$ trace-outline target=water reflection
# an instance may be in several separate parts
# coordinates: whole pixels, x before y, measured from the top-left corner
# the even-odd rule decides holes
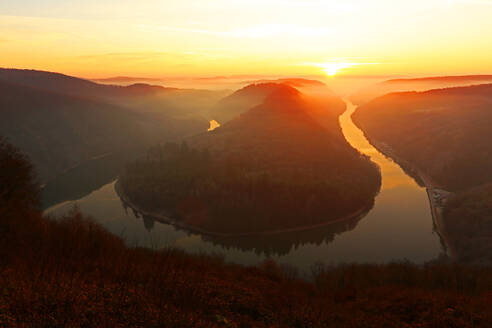
[[[208,129],[209,132],[214,130],[220,126],[220,123],[215,120],[211,120],[209,123],[210,125]]]
[[[352,230],[356,227],[358,223],[372,208],[372,206],[360,214],[339,222],[335,222],[315,229],[302,230],[293,232],[251,236],[233,236],[229,237],[206,235],[200,235],[202,240],[208,242],[225,250],[232,250],[251,251],[258,255],[263,255],[268,257],[275,256],[282,256],[306,244],[311,244],[315,245],[328,244],[334,240],[336,235]],[[122,202],[124,208],[131,210],[137,219],[141,219],[144,226],[147,231],[151,232],[157,222],[159,225],[159,221],[147,215],[142,214]],[[188,232],[175,226],[176,231]],[[195,234],[190,232],[191,235]]]
[[[107,156],[89,161],[81,164],[69,170],[63,174],[50,181],[44,186],[42,194],[42,204],[43,208],[48,208],[56,204],[62,203],[66,201],[75,200],[79,199],[92,192],[113,181],[123,168],[125,163],[134,159],[136,155],[132,154],[112,153]]]
[[[212,242],[215,245],[219,245],[226,249],[237,249],[245,251],[252,251],[258,255],[265,255],[269,257],[274,256],[281,256],[289,254],[293,250],[297,249],[302,246],[308,244],[319,246],[323,244],[328,244],[334,241],[335,236],[354,229],[360,220],[364,217],[367,212],[362,214],[341,222],[337,222],[320,228],[295,232],[290,232],[265,236],[233,237],[225,237],[203,236],[203,240]]]

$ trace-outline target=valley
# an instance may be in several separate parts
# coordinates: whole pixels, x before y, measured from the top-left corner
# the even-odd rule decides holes
[[[492,0],[341,1],[315,0],[205,0],[88,0],[0,0],[0,328],[77,327],[158,328],[492,328]]]
[[[74,202],[66,202],[45,211],[51,215],[59,215],[66,212],[76,203],[83,212],[92,216],[111,232],[123,238],[128,245],[138,245],[151,248],[175,247],[193,253],[223,254],[226,261],[246,265],[257,265],[267,258],[272,259],[279,263],[293,265],[306,275],[314,264],[319,262],[340,263],[348,262],[359,263],[375,262],[384,263],[404,258],[416,263],[422,263],[433,260],[445,253],[439,236],[435,231],[428,197],[425,188],[420,186],[395,163],[377,150],[367,141],[362,132],[351,122],[351,115],[356,107],[347,101],[347,109],[340,119],[341,128],[346,139],[352,146],[368,156],[381,168],[382,185],[373,206],[368,212],[344,221],[328,224],[323,227],[309,230],[270,235],[222,236],[203,234],[169,223],[168,219],[161,220],[158,215],[154,216],[139,210],[122,201],[115,191],[115,181]]]

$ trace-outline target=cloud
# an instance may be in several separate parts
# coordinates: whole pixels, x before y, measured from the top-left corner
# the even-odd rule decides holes
[[[183,53],[181,54],[177,53],[173,54],[174,53],[160,52],[119,52],[115,53],[94,54],[86,55],[82,55],[77,57],[82,59],[97,60],[106,59],[110,60],[114,59],[121,60],[133,60],[131,61],[140,60],[145,60],[160,59],[166,57],[183,58],[187,56],[187,55]]]
[[[235,30],[231,32],[232,36],[237,37],[259,38],[263,38],[274,37],[283,35],[299,37],[316,37],[330,35],[334,34],[335,30],[330,28],[324,27],[313,27],[300,25],[288,24],[267,24],[263,25],[259,25]]]
[[[181,65],[187,65],[191,63],[199,61],[202,62],[208,60],[224,59],[229,56],[218,54],[217,55],[204,52],[188,51],[178,52],[174,53],[166,52],[123,52],[105,53],[81,55],[77,56],[77,59],[98,62],[98,61],[113,62],[138,62],[161,61],[165,61],[174,62],[179,61]]]
[[[321,63],[317,62],[303,62],[298,65],[305,66],[313,66],[317,67],[324,68],[328,65],[344,65],[348,67],[366,65],[380,65],[383,63],[371,62],[354,62],[343,60],[337,60],[333,61],[329,61]]]
[[[303,8],[314,10],[330,10],[331,12],[344,13],[354,10],[364,5],[364,1],[360,0],[343,1],[333,0],[271,0],[267,1],[261,0],[235,0],[231,2],[235,5],[240,5],[249,7],[260,8],[267,6],[274,8],[284,8],[305,9]]]
[[[371,65],[379,65],[380,63],[355,62],[353,62],[342,60],[338,61],[332,61],[320,63],[306,62],[301,63],[300,65],[305,66],[312,66],[320,68],[328,75],[332,76],[336,74],[340,71],[343,70],[358,66]]]
[[[492,0],[439,0],[442,2],[449,5],[457,5],[455,4],[464,5],[479,5],[492,6]]]
[[[301,37],[309,38],[314,37],[326,36],[335,34],[337,32],[332,28],[328,28],[325,26],[310,26],[291,24],[263,24],[259,25],[247,26],[230,30],[217,30],[193,28],[166,26],[158,26],[152,27],[147,25],[145,26],[139,26],[147,29],[151,27],[160,31],[176,32],[195,33],[228,38],[268,38],[280,36]]]

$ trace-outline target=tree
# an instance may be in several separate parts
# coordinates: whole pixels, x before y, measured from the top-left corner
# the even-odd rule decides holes
[[[39,209],[39,189],[32,166],[27,157],[18,149],[6,141],[5,138],[0,137],[0,214],[4,215],[13,209],[24,210]]]

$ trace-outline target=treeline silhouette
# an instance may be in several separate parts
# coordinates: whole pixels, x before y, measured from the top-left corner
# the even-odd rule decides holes
[[[173,249],[154,250],[126,247],[118,237],[112,235],[75,209],[57,219],[42,216],[36,199],[39,192],[30,165],[18,150],[4,142],[0,144],[0,327],[278,327],[438,327],[487,327],[492,320],[492,279],[491,269],[440,263],[417,266],[406,262],[387,264],[328,266],[314,265],[309,281],[301,280],[295,268],[266,261],[258,267],[244,267],[225,263],[220,257],[188,255]]]
[[[292,251],[299,248],[304,245],[315,245],[319,246],[323,244],[329,244],[334,241],[337,235],[353,230],[363,218],[367,212],[365,212],[357,216],[338,222],[334,222],[325,226],[319,227],[315,229],[311,229],[273,234],[250,236],[234,236],[226,237],[202,235],[201,238],[206,241],[212,242],[215,245],[219,245],[225,249],[237,249],[245,251],[251,251],[260,256],[281,256],[289,254]]]

